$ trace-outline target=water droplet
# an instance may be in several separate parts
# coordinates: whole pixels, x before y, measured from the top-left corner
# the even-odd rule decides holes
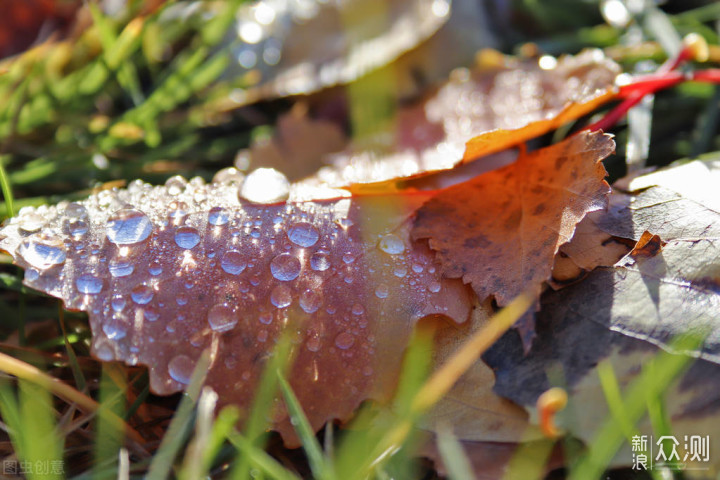
[[[351,311],[355,315],[362,315],[365,311],[364,307],[362,305],[358,304],[354,304]]]
[[[134,270],[133,264],[123,259],[114,259],[109,262],[108,267],[109,272],[112,276],[117,278],[124,277],[128,276],[132,274]]]
[[[441,289],[441,285],[438,281],[434,281],[430,283],[429,283],[427,287],[428,291],[432,292],[433,293],[438,293]]]
[[[94,355],[99,359],[103,361],[110,361],[114,360],[114,353],[111,347],[107,345],[103,344],[94,348]]]
[[[178,305],[182,306],[187,304],[188,300],[187,296],[182,294],[178,294],[180,295],[177,295],[175,300]]]
[[[287,234],[290,241],[301,247],[310,247],[316,244],[319,239],[319,232],[312,224],[305,222],[299,222],[294,224],[288,229]]]
[[[212,330],[219,332],[229,331],[237,325],[238,321],[238,317],[231,308],[225,305],[219,304],[214,306],[209,310],[207,320]]]
[[[389,290],[388,286],[384,284],[380,284],[375,290],[375,294],[378,298],[382,299],[387,298],[389,294]]]
[[[275,169],[267,168],[258,168],[249,174],[246,178],[240,189],[239,195],[243,198],[253,203],[268,204],[284,201],[288,198],[290,185],[288,179],[281,173]]]
[[[407,274],[407,269],[408,268],[400,266],[402,267],[396,267],[393,272],[396,277],[401,278],[405,277]]]
[[[310,261],[310,265],[312,270],[317,271],[324,271],[329,269],[331,265],[329,258],[327,254],[323,252],[317,252],[311,256]]]
[[[354,343],[354,339],[353,335],[348,332],[342,332],[336,336],[335,341],[335,345],[342,350],[346,350],[350,348]]]
[[[244,174],[234,167],[228,167],[218,171],[213,178],[213,183],[230,184],[241,184],[245,178]]]
[[[271,293],[271,303],[278,308],[284,308],[290,305],[292,301],[292,296],[290,288],[285,285],[279,285],[273,289]]]
[[[208,216],[208,222],[215,226],[221,226],[225,225],[229,222],[230,218],[229,214],[224,208],[220,207],[214,207],[209,211]]]
[[[64,215],[68,218],[74,220],[82,220],[87,219],[88,215],[87,209],[82,205],[75,202],[71,202],[65,207],[64,211]]]
[[[267,325],[271,323],[273,319],[273,315],[269,312],[265,312],[260,314],[259,319],[260,323]]]
[[[268,331],[264,329],[258,332],[257,339],[261,343],[266,341],[268,337]]]
[[[191,227],[184,226],[177,228],[174,238],[176,244],[181,248],[186,249],[192,249],[198,244],[200,240],[200,236],[198,232],[195,228]]]
[[[83,274],[77,278],[75,282],[77,290],[81,293],[86,294],[97,294],[101,292],[103,288],[103,280],[91,274]]]
[[[241,253],[235,250],[231,250],[226,252],[223,256],[221,260],[221,268],[226,272],[233,275],[237,275],[241,273],[246,267],[246,263],[241,254]]]
[[[347,254],[343,255],[342,259],[345,264],[350,264],[354,262],[355,261],[355,257],[351,254],[349,253],[345,253]]]
[[[68,231],[70,235],[78,237],[86,234],[89,228],[87,222],[84,220],[70,220],[67,225],[68,227]]]
[[[424,268],[422,265],[418,264],[413,264],[411,268],[412,268],[413,272],[418,273],[422,273],[424,269]]]
[[[142,310],[144,319],[148,321],[153,322],[159,319],[160,315],[158,311],[153,307],[151,306],[147,306]]]
[[[113,317],[103,323],[102,329],[106,336],[111,340],[119,340],[123,338],[127,335],[127,327],[123,321],[113,316]]]
[[[194,361],[185,355],[178,355],[173,357],[168,364],[168,371],[171,377],[176,381],[183,384],[189,384],[190,382],[194,367]]]
[[[321,344],[321,340],[319,335],[315,332],[311,332],[308,337],[306,343],[306,348],[310,351],[315,352],[319,351]]]
[[[27,281],[34,281],[38,279],[39,278],[39,274],[38,270],[31,268],[25,271],[24,279]]]
[[[161,274],[163,270],[161,265],[159,261],[155,260],[153,260],[150,264],[148,268],[148,271],[151,275],[156,276]]]
[[[277,279],[281,281],[289,281],[293,280],[299,276],[301,269],[301,262],[294,256],[286,252],[275,257],[271,262],[271,274]]]
[[[404,242],[395,234],[388,234],[383,236],[378,243],[378,248],[383,251],[391,255],[399,254],[404,252],[405,248]]]
[[[111,302],[111,306],[113,310],[117,312],[121,312],[125,307],[127,302],[126,302],[125,298],[121,295],[117,295],[112,298]]]
[[[117,210],[108,220],[106,228],[107,238],[113,243],[120,245],[130,245],[144,242],[149,237],[153,230],[153,225],[149,218],[143,212],[130,208]]]
[[[313,290],[308,289],[303,292],[300,296],[299,301],[300,306],[305,312],[310,314],[316,312],[320,307],[322,303],[322,299],[320,294]]]
[[[165,183],[168,194],[175,196],[178,195],[184,191],[188,183],[186,179],[179,175],[169,177]]]
[[[38,214],[34,213],[28,213],[23,215],[19,219],[19,229],[26,233],[33,233],[38,231],[47,223],[46,219],[42,216]]]
[[[56,265],[60,265],[64,263],[66,259],[66,255],[65,248],[62,242],[57,238],[48,236],[32,240],[27,240],[21,243],[19,250],[19,254],[31,265],[40,270],[46,269]]]
[[[131,297],[134,302],[141,305],[144,305],[148,303],[153,299],[154,295],[154,290],[148,285],[141,284],[133,288],[131,292]]]

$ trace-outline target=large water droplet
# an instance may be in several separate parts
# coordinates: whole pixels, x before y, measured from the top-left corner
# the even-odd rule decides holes
[[[64,245],[60,240],[54,237],[44,237],[36,239],[23,241],[19,248],[19,253],[29,264],[38,269],[43,270],[56,265],[60,265],[64,263],[66,259],[66,254]]]
[[[224,332],[230,330],[236,326],[238,322],[238,317],[231,308],[225,305],[220,304],[214,306],[209,310],[207,320],[211,329],[217,332]]]
[[[265,204],[280,202],[288,199],[290,184],[286,177],[277,170],[269,168],[258,168],[247,176],[240,190],[239,195],[243,198],[251,202]]]
[[[141,284],[132,289],[131,293],[131,297],[134,302],[141,305],[144,305],[148,303],[153,299],[154,295],[154,291],[151,287],[147,285]]]
[[[305,222],[299,222],[294,224],[288,229],[287,234],[290,241],[301,247],[312,247],[319,239],[319,232],[312,224]]]
[[[83,274],[77,278],[75,282],[77,290],[81,293],[86,294],[97,294],[101,292],[103,288],[103,280],[91,274]]]
[[[144,242],[149,237],[153,230],[153,225],[149,218],[141,211],[130,208],[117,210],[108,220],[106,230],[107,238],[113,243],[120,245],[130,245]]]
[[[176,244],[180,247],[184,249],[192,249],[198,244],[200,240],[200,236],[197,230],[192,227],[185,226],[177,228],[174,238]]]
[[[176,381],[183,384],[189,384],[191,379],[194,367],[194,363],[192,359],[185,355],[178,355],[173,357],[168,364],[168,371],[171,377]]]
[[[311,256],[310,261],[310,265],[312,270],[319,271],[324,271],[329,269],[331,265],[330,262],[329,257],[326,253],[322,252],[317,252]]]
[[[301,262],[294,256],[286,252],[275,257],[271,262],[271,274],[277,279],[283,281],[289,281],[293,280],[299,276],[301,269]]]
[[[208,216],[208,222],[215,226],[221,226],[225,225],[229,222],[230,218],[229,214],[224,208],[220,207],[214,207],[209,211]]]
[[[221,260],[221,268],[226,272],[233,275],[237,275],[241,273],[246,267],[246,262],[240,252],[234,250],[226,251]]]
[[[112,276],[118,278],[128,276],[132,274],[134,270],[133,264],[124,259],[112,259],[108,265],[108,270]]]
[[[393,234],[387,234],[380,239],[378,243],[378,248],[385,252],[389,254],[394,255],[402,253],[405,249],[404,243],[397,235]]]
[[[335,345],[342,350],[346,350],[350,348],[354,343],[354,339],[353,335],[348,332],[342,332],[336,336],[335,341]]]
[[[271,293],[271,303],[278,308],[284,308],[290,305],[292,301],[292,296],[290,288],[285,285],[279,285],[273,289]]]
[[[299,299],[299,303],[301,307],[305,312],[310,314],[316,312],[320,307],[322,303],[322,299],[320,294],[313,290],[308,289],[304,291],[301,295]]]

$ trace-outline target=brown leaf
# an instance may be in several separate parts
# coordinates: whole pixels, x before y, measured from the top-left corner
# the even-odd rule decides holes
[[[411,236],[415,240],[428,238],[431,249],[435,250],[442,265],[442,273],[449,278],[462,278],[465,283],[469,283],[481,300],[493,295],[501,306],[531,287],[539,294],[541,284],[550,278],[554,257],[560,246],[572,237],[576,224],[589,212],[604,208],[609,187],[603,179],[606,173],[600,161],[614,151],[614,142],[607,136],[597,132],[579,134],[551,147],[520,156],[516,163],[443,191],[434,197],[419,209]]]

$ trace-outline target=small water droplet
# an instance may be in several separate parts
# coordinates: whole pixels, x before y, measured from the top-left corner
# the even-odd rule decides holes
[[[424,268],[422,265],[418,264],[413,264],[411,268],[412,268],[413,272],[418,273],[422,273],[424,269]]]
[[[349,253],[345,253],[347,254],[343,255],[342,259],[345,264],[350,264],[354,262],[355,260],[355,256]]]
[[[379,298],[382,299],[387,298],[389,294],[389,290],[388,286],[384,284],[379,284],[375,291],[375,295]]]
[[[290,288],[285,285],[278,285],[272,290],[271,295],[271,302],[275,307],[280,308],[284,308],[288,306],[292,303],[292,296]]]
[[[268,325],[268,324],[272,323],[273,317],[272,313],[266,312],[265,312],[260,314],[259,319],[260,323]]]
[[[230,217],[228,213],[224,208],[220,207],[214,207],[209,211],[208,216],[208,222],[215,226],[222,226],[226,225],[229,221]]]
[[[434,281],[430,283],[429,283],[427,287],[428,291],[432,292],[433,293],[438,293],[441,289],[441,285],[438,281]]]
[[[134,270],[133,264],[123,259],[114,259],[109,262],[108,267],[109,273],[114,277],[119,278],[128,276],[132,274]]]
[[[125,298],[121,295],[116,295],[112,298],[111,302],[111,306],[113,310],[117,312],[121,312],[125,307],[127,302]]]
[[[75,282],[77,290],[81,293],[86,294],[97,294],[101,292],[103,288],[103,280],[91,274],[83,274],[77,278]]]
[[[195,228],[191,227],[184,226],[182,227],[177,227],[174,238],[175,242],[180,248],[187,249],[191,249],[195,247],[200,241],[200,236],[198,232]]]
[[[155,260],[153,260],[150,264],[148,268],[148,272],[152,275],[155,276],[160,275],[163,271],[162,267],[159,261]]]
[[[231,308],[225,305],[219,304],[214,306],[209,310],[207,320],[212,330],[219,332],[229,331],[237,325],[238,321],[238,317]]]
[[[39,271],[33,268],[30,268],[25,271],[24,279],[27,281],[34,281],[38,279],[39,277]]]
[[[404,278],[407,274],[407,268],[402,266],[400,267],[396,267],[393,272],[396,277],[400,278]]]
[[[27,240],[21,243],[19,250],[19,254],[32,266],[40,270],[44,270],[56,265],[60,265],[64,263],[66,259],[66,252],[63,243],[57,238],[48,236],[44,236],[37,239]]]
[[[391,255],[399,254],[404,252],[405,248],[404,242],[395,234],[387,234],[380,239],[378,243],[378,248],[383,251]]]
[[[148,303],[153,299],[154,295],[154,290],[149,285],[141,284],[132,289],[131,293],[131,297],[134,302],[140,305],[144,305]]]
[[[319,335],[315,332],[311,332],[308,337],[306,343],[306,348],[310,351],[315,352],[319,351],[321,344],[321,340]]]
[[[33,233],[39,231],[47,223],[46,219],[42,216],[36,213],[26,213],[19,218],[19,229],[26,233]]]
[[[114,353],[111,347],[105,344],[103,344],[95,347],[94,351],[94,355],[99,359],[103,361],[110,361],[114,360]]]
[[[351,311],[355,315],[362,315],[365,311],[364,307],[362,305],[358,304],[354,304]]]
[[[88,214],[87,210],[84,206],[80,204],[75,202],[70,202],[65,208],[63,212],[66,217],[73,220],[83,220],[88,218]]]
[[[102,326],[102,329],[106,336],[111,340],[119,340],[123,338],[127,335],[127,327],[123,321],[113,316],[108,320],[105,321]]]
[[[240,197],[254,203],[267,204],[280,202],[288,199],[290,184],[288,180],[282,173],[274,169],[268,168],[258,168],[248,175],[242,185],[239,192]]]
[[[277,279],[281,281],[289,281],[293,280],[299,276],[301,269],[301,262],[294,256],[286,252],[275,257],[271,262],[271,274]]]
[[[264,329],[263,329],[259,331],[257,336],[257,340],[262,343],[266,341],[268,337],[268,331]]]
[[[299,301],[300,306],[305,312],[310,314],[316,312],[320,307],[322,303],[322,299],[321,295],[317,292],[313,290],[308,289],[303,292],[300,296]]]
[[[186,179],[179,175],[169,177],[165,183],[168,194],[175,196],[178,195],[184,191],[188,183]]]
[[[69,234],[73,236],[78,237],[85,235],[89,229],[88,224],[85,220],[69,220],[67,225]]]
[[[158,311],[154,307],[150,306],[147,306],[142,309],[144,319],[148,321],[153,322],[159,319],[160,315]]]
[[[310,261],[310,265],[312,270],[317,271],[324,271],[329,269],[331,265],[329,258],[327,254],[323,252],[317,252],[311,256]]]
[[[319,232],[312,224],[305,222],[299,222],[294,224],[288,229],[287,234],[288,237],[291,242],[301,247],[310,247],[316,244],[319,239]]]
[[[233,275],[237,275],[244,271],[246,267],[246,263],[242,256],[240,252],[235,250],[231,250],[226,252],[223,256],[221,260],[221,268],[226,272]]]
[[[176,381],[183,384],[189,384],[190,382],[194,367],[194,361],[185,355],[178,355],[173,357],[168,364],[168,371],[171,377]]]
[[[350,348],[354,343],[354,339],[353,335],[348,332],[342,332],[336,336],[335,341],[335,345],[342,350],[346,350]]]
[[[117,210],[108,220],[106,230],[107,237],[109,241],[118,245],[130,245],[144,242],[151,234],[153,230],[153,225],[149,218],[141,211],[130,208]]]
[[[177,304],[181,306],[187,304],[188,300],[187,296],[183,294],[178,294],[175,299]]]

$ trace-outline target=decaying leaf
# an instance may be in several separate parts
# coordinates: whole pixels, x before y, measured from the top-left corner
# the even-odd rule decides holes
[[[469,283],[480,299],[493,296],[500,305],[505,305],[514,297],[532,287],[539,295],[541,284],[550,278],[553,259],[560,245],[570,240],[577,224],[588,212],[604,208],[609,188],[604,179],[606,172],[600,161],[614,151],[614,141],[600,132],[590,133],[585,132],[545,149],[520,156],[516,163],[443,191],[427,202],[418,212],[412,232],[412,239],[428,239],[430,248],[437,252],[443,274],[450,278],[462,278],[465,283]]]

